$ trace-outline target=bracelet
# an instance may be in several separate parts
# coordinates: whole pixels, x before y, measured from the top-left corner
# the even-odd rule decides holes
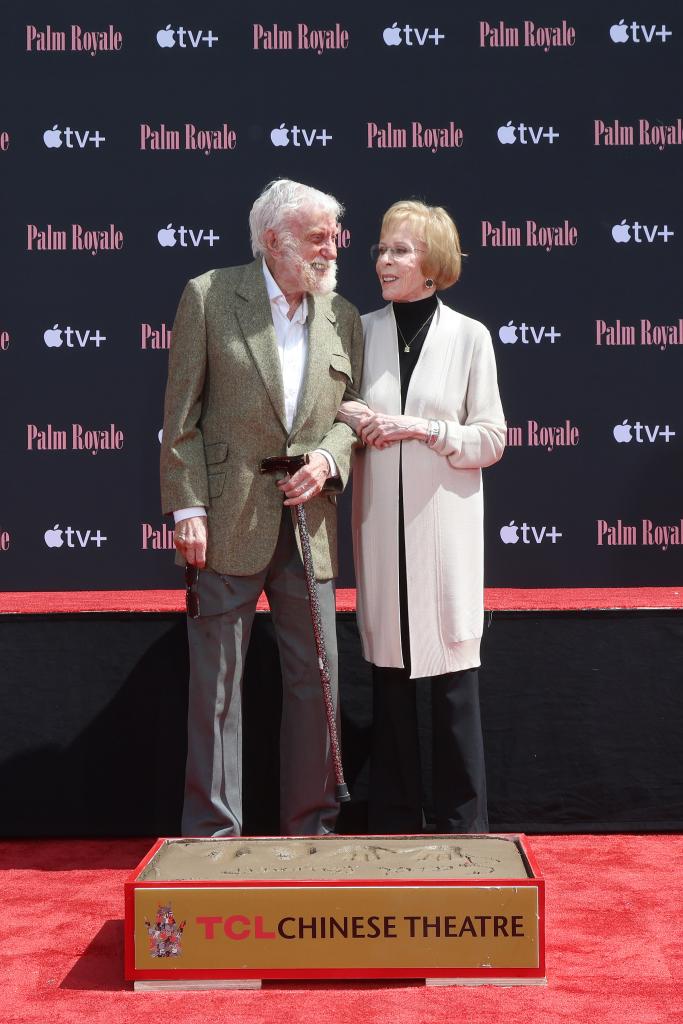
[[[424,442],[429,448],[433,448],[438,439],[440,431],[440,425],[438,420],[431,419],[428,421],[427,434]]]

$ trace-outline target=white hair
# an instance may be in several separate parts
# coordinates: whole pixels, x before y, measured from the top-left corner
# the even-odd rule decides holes
[[[254,257],[267,254],[264,237],[268,230],[280,231],[293,216],[304,211],[316,212],[321,211],[339,220],[344,212],[343,206],[335,197],[301,183],[286,179],[276,179],[267,185],[252,207],[249,217],[252,250]]]

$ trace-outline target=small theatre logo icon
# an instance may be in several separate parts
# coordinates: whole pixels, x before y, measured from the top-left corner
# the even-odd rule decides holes
[[[172,911],[171,903],[158,907],[154,923],[145,917],[145,924],[149,939],[149,952],[151,957],[158,958],[179,957],[182,953],[182,934],[186,925],[185,921],[177,923]]]

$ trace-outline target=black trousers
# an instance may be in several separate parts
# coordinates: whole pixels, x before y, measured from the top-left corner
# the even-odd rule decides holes
[[[488,821],[485,764],[479,702],[478,670],[471,669],[423,679],[410,679],[410,646],[403,518],[402,483],[399,477],[399,596],[404,669],[373,666],[373,714],[369,806],[369,829],[377,834],[420,833],[423,827],[422,780],[417,708],[417,687],[430,684],[432,704],[432,739],[433,799],[437,833],[484,833],[488,831]]]
[[[432,709],[431,715],[433,799],[437,833],[484,833],[488,831],[485,766],[479,706],[478,670],[472,669],[419,680],[410,680],[408,670],[373,667],[373,727],[370,778],[369,831],[380,834],[420,833],[423,827],[422,780],[416,697],[417,686],[431,685]]]

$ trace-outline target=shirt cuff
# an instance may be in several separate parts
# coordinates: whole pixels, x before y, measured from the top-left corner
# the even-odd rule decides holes
[[[205,507],[193,507],[179,510],[173,512],[174,522],[176,524],[186,519],[199,516],[204,518],[207,515]]]
[[[330,474],[330,478],[338,478],[340,474],[335,461],[331,454],[324,449],[321,448],[313,450],[323,455],[328,463]]]

